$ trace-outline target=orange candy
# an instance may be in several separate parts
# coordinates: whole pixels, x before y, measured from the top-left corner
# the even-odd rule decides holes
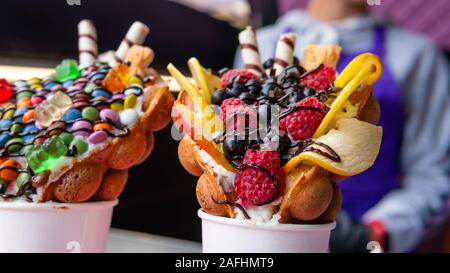
[[[22,122],[26,123],[31,120],[34,120],[35,116],[35,110],[33,109],[29,111],[24,114],[22,118]]]
[[[122,91],[127,85],[131,77],[129,67],[125,64],[122,63],[117,66],[111,69],[103,81],[103,85],[108,91],[113,92],[118,92]]]
[[[112,130],[112,126],[108,123],[98,123],[94,125],[94,128],[93,126],[94,131],[101,130],[111,131]]]
[[[17,178],[18,174],[18,170],[22,167],[20,165],[17,161],[10,159],[7,160],[0,164],[0,178],[6,181],[13,181]]]
[[[30,107],[32,106],[31,101],[32,100],[28,97],[23,97],[25,98],[21,98],[17,103],[17,108],[25,108]]]

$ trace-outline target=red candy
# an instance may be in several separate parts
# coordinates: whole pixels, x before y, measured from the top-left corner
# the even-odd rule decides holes
[[[10,99],[13,95],[13,86],[5,79],[0,79],[0,103],[6,102],[10,100]]]

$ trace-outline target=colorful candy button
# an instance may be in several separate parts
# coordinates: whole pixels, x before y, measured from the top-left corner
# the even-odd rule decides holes
[[[122,125],[128,126],[133,124],[137,121],[138,117],[138,116],[137,112],[133,109],[124,109],[120,114],[120,121]]]
[[[23,115],[22,120],[23,123],[27,123],[32,120],[34,120],[35,116],[35,110],[33,109],[28,111]]]
[[[38,105],[40,103],[44,100],[44,98],[40,96],[33,96],[30,101],[31,101],[31,103],[34,107],[34,105]]]
[[[12,120],[10,119],[3,119],[1,120],[0,121],[0,129],[9,129],[12,123]]]
[[[106,132],[102,130],[98,130],[100,131],[96,131],[93,133],[88,137],[88,141],[93,144],[98,144],[104,142],[107,138],[108,136]]]
[[[142,94],[142,88],[140,86],[136,85],[133,85],[129,87],[124,91],[124,93],[127,97],[128,96],[132,94],[136,94],[134,95],[138,96]]]
[[[59,136],[62,140],[67,146],[70,145],[70,144],[73,140],[74,136],[71,134],[67,132],[62,132]]]
[[[90,131],[92,131],[92,126],[90,122],[82,120],[81,120],[74,123],[71,129],[73,133],[73,135],[78,136],[86,137],[86,138],[90,135]]]
[[[100,113],[100,119],[105,120],[109,120],[114,123],[117,124],[120,120],[119,114],[115,111],[111,109],[102,109]]]
[[[127,96],[124,101],[124,108],[126,109],[133,108],[135,107],[137,103],[137,99],[136,95],[132,94],[128,96]]]
[[[6,148],[8,152],[13,153],[20,151],[20,150],[23,146],[24,145],[24,141],[20,138],[12,138],[6,142],[5,147]]]
[[[123,109],[123,104],[119,102],[115,102],[111,103],[111,106],[110,106],[113,111],[117,112],[121,112]]]
[[[17,161],[10,159],[9,159],[0,164],[0,178],[6,181],[11,181],[15,180],[18,175],[18,170],[20,169],[20,165]]]
[[[19,100],[18,99],[17,106],[17,107],[21,108],[25,108],[30,107],[32,106],[31,99],[30,97],[24,97]]]
[[[67,121],[71,121],[76,120],[82,117],[81,113],[78,109],[72,108],[70,109],[69,109],[64,113],[63,120],[67,122]]]
[[[143,86],[143,82],[140,77],[136,76],[134,76],[129,80],[129,84],[132,85],[137,84],[135,85]]]
[[[98,123],[94,125],[93,129],[94,131],[103,130],[108,131],[112,131],[113,128],[112,127],[109,123],[103,122],[102,123]]]
[[[75,150],[77,155],[81,155],[85,153],[88,149],[88,145],[86,141],[82,138],[77,137],[79,138],[74,138],[74,139],[71,144],[72,147],[75,147]]]
[[[20,172],[17,177],[16,179],[16,183],[17,187],[21,188],[20,187],[21,185],[30,179],[31,176],[30,173],[26,172]]]
[[[81,114],[83,118],[88,120],[90,121],[94,121],[98,120],[99,116],[99,112],[95,107],[89,106],[82,110]]]
[[[5,133],[1,134],[0,135],[0,147],[4,147],[7,142],[11,139],[11,136],[9,134]]]
[[[92,96],[97,97],[104,97],[108,99],[111,97],[111,94],[108,92],[102,89],[97,89],[92,92]]]
[[[20,132],[22,130],[23,126],[21,124],[17,123],[15,124],[13,124],[10,129],[10,132],[16,134]]]
[[[23,91],[18,92],[16,96],[16,100],[18,101],[24,98],[28,98],[32,96],[33,92],[30,90],[26,89]]]
[[[4,113],[2,118],[5,119],[9,119],[13,118],[14,114],[16,110],[16,108],[15,107],[11,107],[7,109]]]

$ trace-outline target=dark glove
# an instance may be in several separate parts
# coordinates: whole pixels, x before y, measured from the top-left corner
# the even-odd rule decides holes
[[[370,229],[366,225],[355,219],[352,219],[345,211],[341,211],[336,221],[336,227],[331,233],[330,248],[330,252],[340,253],[343,252],[351,252],[366,253],[370,251],[367,248],[367,244],[370,240]]]

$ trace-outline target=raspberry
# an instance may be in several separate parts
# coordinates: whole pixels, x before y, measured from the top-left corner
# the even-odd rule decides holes
[[[234,124],[233,129],[243,128],[251,122],[251,127],[256,129],[257,120],[255,111],[248,107],[244,102],[239,99],[235,98],[230,98],[225,100],[224,100],[220,108],[222,119],[224,123],[228,126],[229,125]],[[234,123],[227,123],[230,119],[235,113],[241,113],[233,117]],[[240,122],[246,122],[243,124]]]
[[[319,69],[313,72],[300,80],[301,83],[306,86],[313,89],[318,90],[327,90],[330,85],[331,84],[335,81],[336,77],[336,72],[333,67],[326,65],[322,65]]]
[[[6,102],[10,100],[10,99],[13,95],[13,86],[5,79],[0,79],[0,103]]]
[[[300,107],[304,106],[316,109],[318,110],[299,109],[293,112],[288,115],[280,120],[280,130],[287,131],[291,138],[297,141],[306,139],[311,138],[314,133],[320,124],[322,120],[326,114],[324,111],[326,107],[315,97],[307,97],[302,100],[295,105],[296,106]]]
[[[242,83],[249,79],[258,79],[258,77],[252,73],[245,70],[237,69],[233,69],[226,72],[222,75],[221,80],[222,88],[225,88],[235,77],[240,76],[241,76],[240,80],[238,80]]]
[[[234,183],[237,195],[239,196],[241,205],[245,207],[260,206],[271,202],[277,199],[280,195],[284,188],[284,182],[282,172],[280,166],[280,160],[278,152],[274,151],[261,151],[250,149],[245,152],[243,163],[243,169],[238,171]]]

